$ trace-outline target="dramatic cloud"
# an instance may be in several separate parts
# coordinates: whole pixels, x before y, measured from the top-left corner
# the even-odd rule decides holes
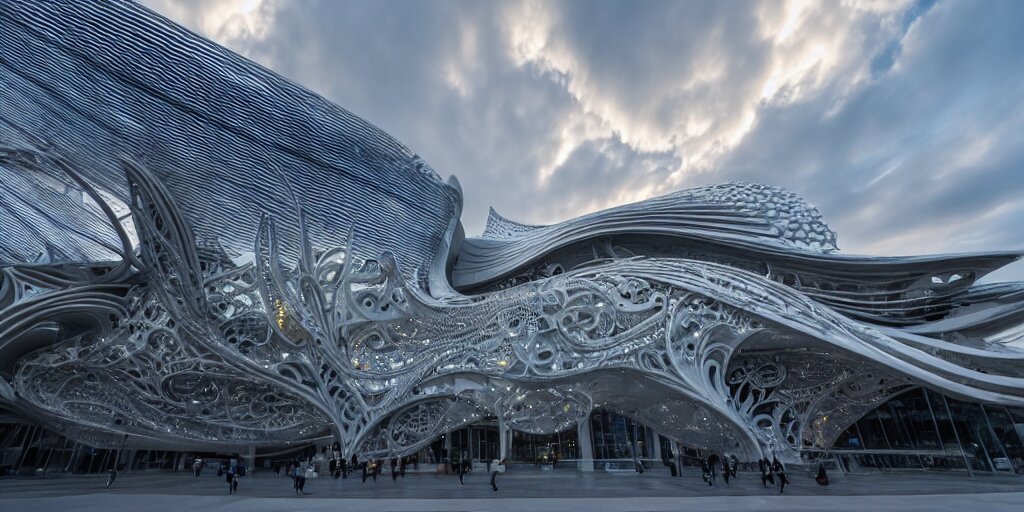
[[[316,91],[392,133],[422,155],[441,173],[457,175],[467,195],[463,222],[471,235],[482,230],[488,206],[521,222],[546,223],[699,184],[738,180],[782,185],[817,205],[839,236],[845,252],[885,254],[1024,249],[1020,227],[1024,217],[1024,68],[1017,64],[1024,49],[1024,3],[1018,2],[674,2],[305,2],[261,0],[180,1],[151,0],[150,7]],[[1017,264],[999,277],[1024,279],[1024,265]]]

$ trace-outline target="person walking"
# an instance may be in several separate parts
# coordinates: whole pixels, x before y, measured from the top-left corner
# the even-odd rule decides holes
[[[498,473],[504,472],[505,468],[505,464],[506,460],[502,459],[501,461],[494,459],[491,463],[491,474],[490,483],[493,491],[498,491],[498,487],[496,485],[496,478]]]
[[[779,478],[780,482],[780,493],[781,495],[784,491],[785,486],[788,482],[788,480],[785,473],[785,469],[781,462],[776,458],[778,457],[773,456],[771,467],[772,472],[776,474]]]
[[[767,458],[765,457],[759,460],[759,468],[761,472],[762,485],[766,489],[769,482],[774,486],[774,478],[772,474],[771,465]]]
[[[346,459],[342,456],[340,459],[340,470],[341,476],[343,479],[347,479],[348,473],[348,467]]]
[[[367,479],[369,469],[368,467],[368,463],[364,462],[361,467],[362,471],[362,483],[366,484],[365,483]],[[354,455],[352,460],[356,460]]]
[[[390,469],[393,482],[396,481],[398,476],[398,462],[396,457],[392,457],[390,460]]]
[[[233,494],[237,488],[236,475],[236,471],[235,467],[229,467],[226,473],[226,481],[228,485],[229,491],[229,495]]]
[[[304,488],[306,477],[306,463],[296,463],[294,471],[294,488],[297,494],[304,494]]]
[[[709,486],[713,485],[713,486],[717,487],[717,467],[720,461],[719,455],[713,453],[708,456],[707,461],[708,470],[709,474]]]
[[[460,483],[464,485],[465,465],[465,460],[460,460],[456,463],[457,465],[457,471]]]

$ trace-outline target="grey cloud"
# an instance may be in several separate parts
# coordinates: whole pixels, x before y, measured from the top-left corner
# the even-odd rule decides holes
[[[1024,106],[1024,70],[1009,64],[1024,46],[1024,37],[1014,28],[1023,11],[1020,4],[939,4],[908,32],[895,66],[847,101],[839,112],[826,117],[828,95],[810,103],[780,109],[764,108],[757,127],[712,177],[777,182],[816,203],[839,234],[841,248],[854,252],[915,253],[925,251],[974,251],[1024,248],[1019,232],[1007,218],[1023,221],[1021,207],[1012,207],[1024,188]],[[933,239],[921,235],[935,232]]]
[[[1018,205],[1024,185],[1024,111],[1024,68],[1016,65],[1024,48],[1024,35],[1015,22],[1024,15],[1020,2],[919,2],[894,13],[851,13],[839,5],[817,5],[803,29],[813,41],[842,37],[835,58],[844,59],[818,82],[787,83],[774,99],[753,105],[774,65],[761,18],[777,16],[781,3],[707,2],[545,2],[538,4],[548,17],[543,52],[571,59],[571,67],[553,69],[538,62],[518,63],[508,42],[508,25],[519,4],[475,2],[322,2],[275,2],[261,7],[271,22],[264,32],[215,30],[226,44],[355,112],[405,141],[443,175],[458,175],[466,194],[464,222],[470,235],[482,229],[488,206],[522,222],[548,223],[630,199],[624,192],[665,193],[679,187],[733,180],[756,181],[787,187],[819,207],[846,251],[889,254],[1022,248],[1016,226],[1024,219],[1024,207]],[[641,124],[670,147],[644,151],[621,121]],[[733,146],[721,143],[721,133],[751,111],[757,116],[751,129]],[[575,130],[568,158],[553,168],[554,156],[562,150],[566,130]],[[169,0],[154,0],[156,9],[192,13]],[[717,156],[698,165],[684,161],[709,149]],[[609,119],[597,110],[609,106],[629,119]],[[704,135],[684,133],[690,123],[707,123]],[[199,28],[203,15],[194,13],[179,20]],[[206,3],[194,12],[211,11]],[[1024,278],[1024,268],[1010,275]]]

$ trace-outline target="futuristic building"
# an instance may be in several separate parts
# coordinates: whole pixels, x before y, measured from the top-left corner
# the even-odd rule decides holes
[[[442,436],[472,425],[492,425],[501,456],[508,456],[514,433],[545,435],[577,429],[576,459],[595,460],[592,428],[629,418],[635,459],[638,424],[668,442],[753,460],[770,453],[790,462],[815,452],[867,450],[880,431],[889,449],[921,454],[954,452],[965,467],[984,463],[993,470],[1020,452],[1024,387],[1024,284],[975,284],[980,277],[1021,257],[1017,252],[910,257],[863,257],[843,254],[818,212],[790,192],[755,184],[728,184],[688,190],[546,226],[523,225],[492,211],[482,236],[465,238],[460,221],[462,193],[454,177],[446,181],[408,148],[357,116],[133,3],[0,2],[0,407],[13,417],[94,447],[117,447],[129,436],[135,448],[247,452],[337,441],[341,454],[382,457],[416,453]],[[934,426],[934,439],[926,442],[911,420]]]

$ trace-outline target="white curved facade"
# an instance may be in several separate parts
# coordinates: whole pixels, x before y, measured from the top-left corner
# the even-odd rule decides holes
[[[599,407],[635,418],[677,442],[753,460],[768,452],[794,461],[804,449],[826,449],[867,411],[905,390],[921,387],[976,402],[1024,408],[1024,353],[1014,348],[1024,334],[1024,286],[1018,283],[975,286],[977,278],[1022,256],[1015,252],[881,258],[844,255],[818,212],[790,192],[755,184],[727,184],[688,190],[546,226],[525,226],[492,212],[483,236],[465,239],[460,222],[462,192],[454,178],[445,183],[416,154],[365,121],[134,4],[0,3],[0,177],[0,405],[76,439],[111,446],[127,433],[154,446],[230,448],[337,439],[344,454],[387,456],[414,453],[443,433],[495,416],[502,431],[564,432]]]

